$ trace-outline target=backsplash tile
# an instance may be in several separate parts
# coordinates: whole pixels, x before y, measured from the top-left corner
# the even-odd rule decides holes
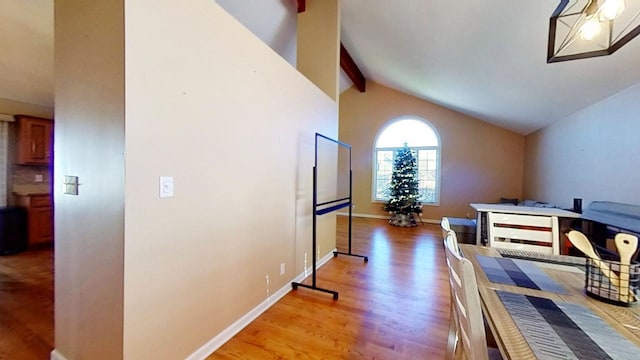
[[[43,166],[23,165],[13,164],[11,170],[11,180],[13,186],[20,185],[46,185],[50,184],[51,180],[51,176],[49,166]],[[35,182],[36,175],[41,175],[44,181],[40,182]]]

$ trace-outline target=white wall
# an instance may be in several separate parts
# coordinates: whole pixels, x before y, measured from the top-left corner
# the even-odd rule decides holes
[[[53,107],[54,69],[54,0],[1,0],[0,5],[0,48],[2,52],[0,59],[0,113],[11,113],[2,110],[4,101],[14,101],[26,103],[42,110],[41,117]],[[19,114],[26,114],[26,110],[20,110]]]
[[[123,317],[124,185],[124,75],[124,23],[123,2],[110,0],[57,0],[55,4],[56,52],[54,182],[55,214],[55,353],[71,360],[82,359],[118,359],[122,357]],[[62,194],[63,175],[79,176],[80,187],[78,196]]]
[[[573,198],[582,198],[584,208],[592,201],[599,200],[612,201],[633,204],[640,204],[640,192],[637,187],[640,182],[640,122],[637,117],[640,112],[640,83],[541,130],[526,137],[525,178],[525,194],[528,198],[555,203],[560,206],[571,208]]]
[[[311,257],[311,177],[315,131],[337,138],[337,104],[211,0],[142,0],[112,1],[56,0],[56,276],[56,348],[53,359],[174,359],[187,358],[281,288],[289,288],[291,280],[303,271],[305,252]],[[81,185],[78,197],[60,193],[62,175],[79,175]],[[175,177],[175,197],[159,199],[159,176]],[[335,232],[320,234],[321,257],[335,247]],[[286,264],[286,273],[280,276],[280,263]]]
[[[176,359],[186,357],[292,280],[303,268],[302,249],[310,256],[311,173],[313,161],[313,133],[318,132],[337,137],[337,105],[213,1],[195,0],[187,4],[176,0],[131,0],[126,2],[126,151],[124,356],[128,359]],[[158,176],[174,176],[176,197],[164,199],[158,197]],[[335,247],[335,233],[326,235],[322,243],[321,257]],[[289,269],[283,277],[279,272],[281,262]]]
[[[296,66],[296,52],[297,34],[296,30],[297,18],[297,2],[288,0],[216,0],[217,3],[245,26],[264,42],[268,45],[294,67]]]

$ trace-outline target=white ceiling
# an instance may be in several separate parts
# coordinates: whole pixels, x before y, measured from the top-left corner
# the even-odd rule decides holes
[[[635,39],[611,56],[550,64],[546,64],[546,56],[549,16],[561,0],[472,0],[462,1],[440,0],[342,0],[342,40],[359,67],[368,79],[523,134],[532,132],[640,82],[640,39]],[[53,0],[3,0],[0,15],[0,47],[3,51],[0,61],[0,97],[53,107]],[[267,26],[252,26],[267,34],[282,25],[282,18],[276,24],[270,16],[249,16],[251,22],[265,22]],[[290,8],[292,0],[269,0],[274,6]],[[252,7],[244,7],[244,11],[252,11]]]
[[[0,57],[0,98],[15,100],[45,106],[53,106],[54,71],[53,6],[53,0],[0,0],[0,49],[2,53]]]
[[[523,134],[530,133],[640,82],[640,39],[634,39],[611,56],[547,64],[546,57],[549,17],[561,0],[471,0],[463,1],[441,0],[342,0],[342,41],[367,78],[374,81]]]

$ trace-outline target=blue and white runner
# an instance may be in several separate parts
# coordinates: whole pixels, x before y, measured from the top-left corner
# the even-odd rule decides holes
[[[477,255],[476,258],[486,275],[491,282],[503,284],[512,285],[562,294],[567,293],[565,289],[548,275],[539,267],[535,263],[525,260]]]
[[[499,297],[537,358],[553,360],[559,359],[604,360],[627,360],[640,358],[640,348],[624,337],[591,310],[581,305],[556,301],[532,296],[516,294],[503,291],[495,291]]]

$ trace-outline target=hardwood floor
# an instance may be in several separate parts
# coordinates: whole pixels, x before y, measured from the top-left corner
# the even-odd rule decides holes
[[[353,218],[353,253],[369,255],[369,262],[365,263],[359,258],[341,255],[325,264],[317,273],[317,286],[340,292],[339,300],[334,301],[329,294],[302,288],[292,291],[208,358],[209,359],[444,359],[449,318],[449,296],[448,277],[440,227],[432,224],[410,228],[391,227],[385,220]],[[338,216],[338,250],[347,251],[346,241],[347,217]]]
[[[340,255],[327,263],[318,271],[317,286],[339,291],[341,297],[335,302],[331,295],[303,288],[292,291],[212,355],[208,359],[443,359],[449,319],[449,295],[447,271],[439,226],[428,224],[412,228],[401,228],[390,226],[384,220],[353,218],[353,252],[370,256],[367,264],[360,258]],[[40,360],[48,359],[54,343],[53,312],[53,250],[41,249],[8,256],[0,256],[0,359]],[[338,250],[347,251],[346,238],[347,225],[345,217],[338,217]]]
[[[53,349],[54,339],[53,304],[53,252],[51,248],[40,248],[12,255],[0,256],[0,359],[40,360],[49,359],[50,353]]]

